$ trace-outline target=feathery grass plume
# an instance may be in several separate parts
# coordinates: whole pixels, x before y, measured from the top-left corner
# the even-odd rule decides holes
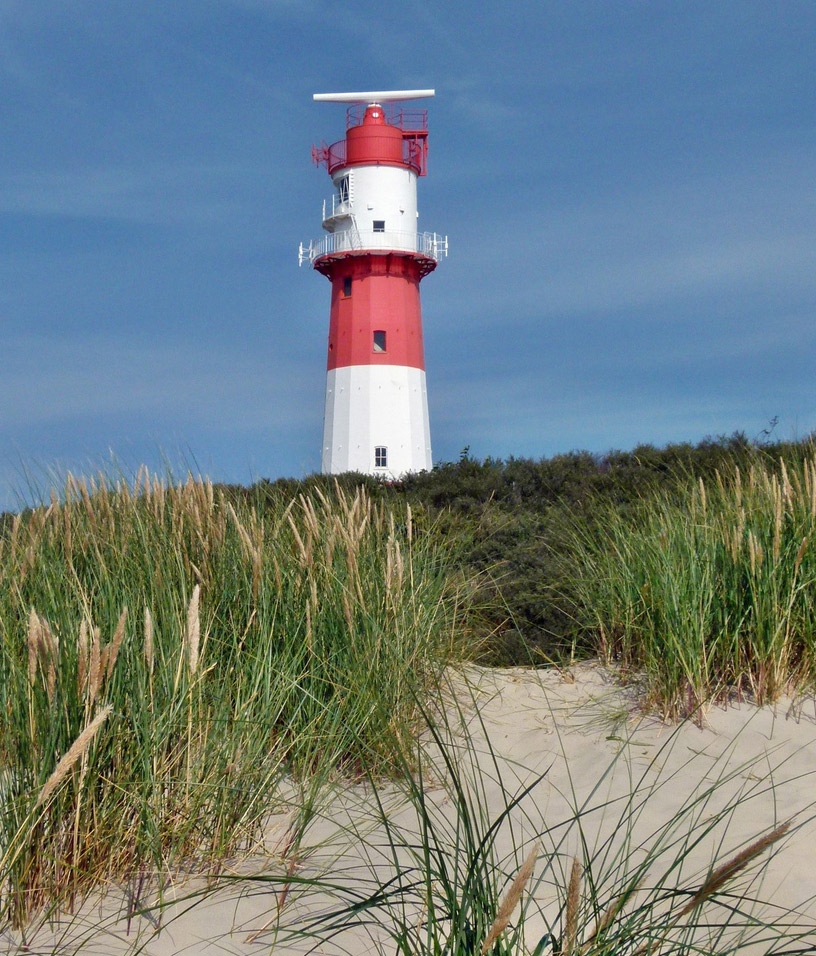
[[[29,614],[27,642],[29,683],[32,687],[35,683],[38,661],[45,674],[45,683],[48,696],[50,701],[54,699],[56,684],[56,665],[58,658],[58,642],[56,637],[48,624],[32,607]]]
[[[198,667],[200,639],[200,616],[199,611],[200,585],[196,584],[188,607],[185,639],[187,647],[189,670],[191,675],[195,675]]]
[[[83,616],[80,626],[77,644],[78,644],[77,656],[78,660],[77,679],[77,693],[82,694],[84,690],[88,676],[89,654],[90,651],[88,639],[88,625],[87,618]]]
[[[90,521],[91,526],[96,532],[97,524],[96,514],[88,488],[86,480],[83,477],[78,484],[79,491],[85,506],[86,514]]]
[[[794,574],[798,573],[808,545],[808,537],[806,534],[802,540],[796,556],[794,567]]]
[[[752,577],[755,576],[762,563],[762,547],[758,542],[752,530],[748,531],[748,547]]]
[[[59,645],[58,638],[45,618],[40,617],[40,630],[41,640],[40,645],[43,656],[53,661],[58,657],[59,649]]]
[[[774,475],[773,481],[774,497],[774,523],[773,552],[774,560],[778,561],[780,553],[782,532],[783,502],[783,497],[782,490]]]
[[[29,614],[27,637],[28,665],[28,676],[29,684],[33,686],[36,679],[36,670],[39,653],[40,639],[40,622],[35,610],[31,606]]]
[[[113,710],[113,705],[109,704],[99,712],[83,730],[60,760],[56,767],[43,786],[37,799],[35,807],[41,806],[49,799],[72,769],[88,749],[98,730]]]
[[[790,505],[793,495],[793,486],[789,477],[786,465],[784,459],[780,457],[780,470],[782,495],[786,504]]]
[[[328,529],[328,533],[324,534],[323,538],[324,552],[324,563],[327,568],[331,567],[334,557],[337,541],[337,527],[336,522],[330,522]]]
[[[566,899],[564,927],[561,951],[561,956],[573,956],[577,935],[581,880],[583,870],[580,862],[576,856],[572,864]]]
[[[618,895],[597,920],[594,928],[581,947],[579,952],[585,953],[589,950],[594,940],[608,928],[622,911],[628,901],[632,899],[642,885],[644,877],[642,876],[629,887]]]
[[[315,538],[320,538],[320,528],[313,501],[301,494],[300,498],[304,520],[305,524],[309,530],[310,534]]]
[[[226,502],[226,508],[228,513],[232,519],[241,541],[245,556],[248,557],[251,555],[253,548],[252,542],[248,532],[244,527],[237,514],[231,502]]]
[[[89,705],[93,704],[100,689],[102,681],[103,668],[101,642],[101,632],[99,627],[93,626],[90,649],[88,680],[87,701]]]
[[[125,627],[128,611],[126,604],[122,611],[115,630],[107,660],[106,675],[109,680],[112,675],[119,652],[125,633]]]
[[[752,861],[766,849],[782,838],[790,829],[792,821],[788,820],[752,843],[733,857],[714,869],[688,903],[683,906],[677,915],[677,919],[681,919],[698,907],[715,894],[721,887],[732,879]]]
[[[480,956],[485,956],[501,934],[506,929],[532,874],[534,865],[539,851],[539,844],[536,842],[500,904],[496,917],[480,949]]]
[[[300,557],[301,565],[305,564],[306,549],[298,529],[295,521],[290,512],[287,516],[287,520],[291,528],[297,544]]]

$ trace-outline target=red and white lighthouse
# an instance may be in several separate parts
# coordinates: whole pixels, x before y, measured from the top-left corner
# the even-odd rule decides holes
[[[433,96],[434,90],[316,94],[314,100],[349,103],[346,138],[330,146],[313,147],[314,163],[326,166],[334,186],[333,196],[323,205],[323,227],[328,235],[300,247],[300,262],[308,261],[332,282],[322,458],[322,473],[354,471],[393,478],[432,467],[419,286],[422,279],[436,267],[440,255],[447,255],[447,239],[417,230],[417,177],[425,175],[427,154],[427,111],[398,108],[394,102]]]

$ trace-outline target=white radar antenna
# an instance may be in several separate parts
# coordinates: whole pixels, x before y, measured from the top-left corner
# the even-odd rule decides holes
[[[313,94],[314,101],[332,102],[378,104],[395,101],[434,97],[435,89],[425,90],[374,91],[358,92]]]

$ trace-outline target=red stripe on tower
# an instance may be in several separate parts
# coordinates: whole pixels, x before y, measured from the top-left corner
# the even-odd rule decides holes
[[[417,232],[416,178],[425,174],[427,153],[426,111],[395,108],[392,101],[433,95],[433,91],[400,91],[385,93],[329,94],[314,98],[355,103],[348,111],[346,139],[313,149],[314,161],[327,167],[336,191],[323,210],[324,238],[300,248],[300,261],[309,261],[332,282],[322,463],[324,474],[351,471],[394,477],[432,467],[419,286],[422,278],[435,268],[440,254],[447,254],[447,240],[433,234]]]

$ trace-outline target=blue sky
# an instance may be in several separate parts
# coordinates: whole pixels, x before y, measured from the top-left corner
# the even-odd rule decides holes
[[[816,0],[543,0],[510,3],[248,0],[0,0],[0,509],[67,469],[191,466],[222,482],[305,475],[319,468],[329,295],[327,280],[297,262],[298,241],[319,237],[321,200],[330,195],[328,176],[310,164],[310,144],[343,137],[344,107],[311,102],[314,91],[431,87],[429,177],[420,180],[420,228],[449,235],[451,256],[422,285],[433,458],[452,461],[466,445],[475,456],[541,456],[580,448],[601,451],[743,431],[753,438],[776,416],[778,437],[802,437],[816,429]]]

